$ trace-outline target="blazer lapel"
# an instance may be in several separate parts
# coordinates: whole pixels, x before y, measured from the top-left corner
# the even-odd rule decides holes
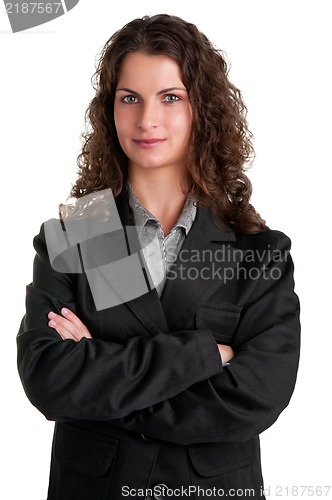
[[[170,331],[186,329],[193,316],[222,283],[223,273],[231,273],[237,265],[241,258],[233,247],[236,240],[235,232],[219,218],[215,217],[210,210],[205,207],[198,207],[196,218],[193,225],[186,238],[175,263],[172,267],[161,298],[161,303],[164,310],[168,325]],[[214,217],[219,227],[215,225]]]
[[[162,332],[164,333],[168,333],[168,325],[165,317],[164,310],[162,306],[156,289],[150,289],[149,283],[149,292],[125,303],[125,304],[145,326],[149,330],[152,335]],[[135,225],[133,214],[128,202],[128,197],[124,190],[116,202],[123,227],[133,226]],[[144,271],[148,277],[148,269],[144,268]],[[146,279],[147,283],[152,281],[147,277]],[[137,249],[139,249],[138,237],[137,239]],[[131,231],[132,236],[135,233]]]

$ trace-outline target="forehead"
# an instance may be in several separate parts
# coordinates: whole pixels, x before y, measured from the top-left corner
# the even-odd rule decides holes
[[[140,51],[139,51],[126,55],[120,67],[118,82],[118,86],[122,84],[126,86],[135,86],[144,84],[152,87],[159,86],[165,88],[181,84],[183,87],[181,69],[177,62],[169,56],[163,55],[149,55]]]

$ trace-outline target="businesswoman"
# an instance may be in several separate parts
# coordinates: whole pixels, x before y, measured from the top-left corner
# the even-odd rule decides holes
[[[173,16],[159,15],[131,21],[108,40],[101,55],[94,82],[96,93],[87,110],[88,128],[84,136],[77,180],[70,193],[80,202],[111,191],[122,228],[89,235],[88,241],[71,239],[73,228],[66,224],[66,206],[60,206],[62,221],[52,220],[60,241],[68,241],[53,260],[47,238],[51,221],[44,223],[34,240],[35,254],[33,281],[27,286],[26,311],[18,336],[18,368],[28,398],[49,420],[55,421],[48,500],[99,500],[128,498],[202,498],[222,496],[264,498],[260,458],[259,434],[272,425],[289,402],[295,384],[299,355],[299,304],[294,288],[289,238],[279,231],[269,229],[250,203],[251,185],[243,170],[254,154],[246,119],[246,109],[239,90],[229,81],[226,62],[221,54],[195,26]],[[107,306],[108,293],[101,293],[92,278],[97,267],[106,269],[108,256],[122,244],[115,234],[124,234],[128,252],[119,284],[125,283],[131,263],[137,254],[147,289],[140,294]],[[137,245],[129,243],[136,234]]]

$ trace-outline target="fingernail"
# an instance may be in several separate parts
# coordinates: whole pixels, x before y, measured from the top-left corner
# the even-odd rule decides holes
[[[51,326],[55,326],[56,324],[57,323],[53,320],[51,320],[50,323]]]
[[[53,318],[57,317],[56,316],[56,314],[55,313],[51,311],[50,313],[49,311],[49,316]]]
[[[68,309],[64,308],[63,307],[61,311],[63,314],[67,314],[69,312]]]

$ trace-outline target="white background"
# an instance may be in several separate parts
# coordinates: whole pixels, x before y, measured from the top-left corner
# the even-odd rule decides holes
[[[93,95],[90,79],[94,71],[95,56],[112,33],[134,18],[159,13],[175,14],[195,24],[220,48],[226,51],[232,64],[230,78],[242,91],[249,110],[249,124],[255,136],[256,160],[249,174],[254,186],[253,203],[271,228],[282,230],[292,238],[295,266],[296,289],[302,304],[302,354],[296,390],[289,406],[274,425],[261,435],[263,472],[266,488],[271,488],[269,498],[313,498],[302,491],[291,490],[292,486],[331,486],[331,418],[330,401],[332,331],[329,320],[331,271],[330,193],[331,185],[331,10],[329,1],[207,0],[189,3],[170,0],[166,2],[139,1],[113,2],[106,0],[81,1],[73,10],[54,21],[22,33],[12,34],[3,6],[0,11],[1,125],[0,133],[2,237],[1,242],[2,311],[1,388],[1,470],[0,497],[7,500],[41,500],[46,498],[53,423],[47,421],[27,400],[17,374],[15,337],[24,311],[25,286],[32,280],[33,236],[38,233],[42,222],[57,215],[57,205],[65,200],[76,175],[76,157],[80,148],[79,136],[83,126],[84,111]]]

